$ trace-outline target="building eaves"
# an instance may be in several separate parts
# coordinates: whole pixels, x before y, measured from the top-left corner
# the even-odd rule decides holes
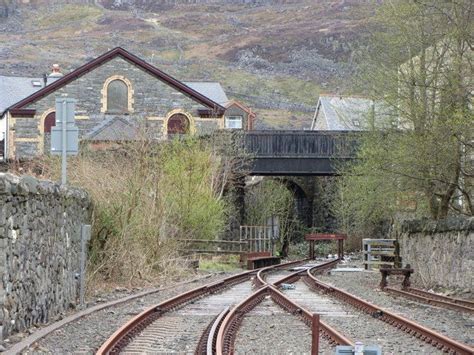
[[[106,62],[118,56],[128,61],[179,91],[194,100],[207,107],[220,113],[224,113],[225,109],[222,105],[203,95],[182,82],[174,78],[136,56],[127,51],[121,47],[117,47],[78,68],[49,85],[23,99],[9,108],[22,108],[42,98],[87,73]]]

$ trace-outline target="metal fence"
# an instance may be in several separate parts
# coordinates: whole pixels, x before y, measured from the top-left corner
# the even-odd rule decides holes
[[[275,226],[271,225],[252,226],[248,225],[241,225],[240,228],[240,242],[247,244],[247,250],[250,252],[263,252],[267,251],[273,253],[275,230]]]

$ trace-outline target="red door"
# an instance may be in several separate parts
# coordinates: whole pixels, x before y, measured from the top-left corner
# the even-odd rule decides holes
[[[167,131],[168,135],[174,135],[178,134],[181,135],[189,133],[189,129],[190,123],[186,115],[182,114],[174,114],[169,118],[167,127]]]
[[[53,126],[55,126],[55,112],[50,112],[46,117],[44,121],[44,133],[50,133]]]

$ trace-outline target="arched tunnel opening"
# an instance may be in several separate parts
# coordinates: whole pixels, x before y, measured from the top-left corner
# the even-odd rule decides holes
[[[287,178],[267,177],[254,178],[253,182],[248,182],[245,191],[243,220],[243,224],[253,226],[271,226],[272,239],[274,237],[274,252],[279,255],[285,257],[288,255],[290,243],[292,243],[304,240],[304,235],[309,231],[312,226],[313,216],[313,199],[312,191],[307,191],[298,183],[292,179]]]

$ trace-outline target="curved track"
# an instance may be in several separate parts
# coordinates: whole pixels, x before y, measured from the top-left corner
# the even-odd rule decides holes
[[[114,333],[112,337],[100,348],[97,354],[117,353],[121,351],[134,352],[168,351],[194,352],[198,354],[233,354],[238,329],[246,315],[262,302],[270,299],[286,311],[298,317],[307,325],[311,327],[313,323],[314,312],[324,316],[331,312],[337,316],[338,309],[325,309],[323,297],[333,298],[371,316],[370,321],[376,319],[385,323],[414,337],[413,342],[419,340],[436,347],[438,351],[454,354],[474,354],[474,349],[380,307],[376,306],[337,288],[325,284],[316,279],[314,274],[335,266],[339,259],[289,272],[288,268],[307,260],[300,260],[295,262],[245,272],[225,279],[221,281],[192,290],[144,311]],[[323,321],[319,321],[319,332],[331,345],[353,345],[352,341],[333,327]],[[308,297],[308,292],[302,295],[278,290],[282,285],[297,282],[301,285],[303,280],[309,290],[322,294]],[[184,348],[167,348],[162,345],[168,342],[187,344]],[[200,312],[198,324],[192,320],[194,311]],[[253,286],[259,287],[254,293],[251,288],[253,278]],[[337,327],[345,328],[341,322]]]
[[[98,350],[96,354],[107,354],[118,353],[125,350],[130,351],[155,351],[156,342],[154,339],[161,339],[173,335],[173,338],[179,340],[181,335],[186,338],[186,346],[197,345],[201,333],[206,331],[208,324],[226,307],[236,303],[251,292],[250,278],[256,274],[259,270],[251,270],[224,279],[220,281],[191,290],[147,309],[132,319],[115,332]],[[194,309],[195,317],[199,312],[204,313],[212,319],[203,317],[202,321],[207,321],[204,325],[201,321],[193,323],[186,321],[193,318],[193,307],[182,307],[194,303],[198,307]],[[178,334],[182,328],[190,324],[202,330],[199,334],[194,329],[192,339],[186,334]],[[300,260],[265,268],[271,270],[277,270],[301,263],[306,260]],[[212,306],[216,304],[222,306],[221,310]],[[159,348],[160,351],[172,351],[172,350]],[[189,351],[189,347],[178,351]],[[238,286],[243,284],[243,288]],[[211,312],[209,307],[213,307]]]
[[[345,291],[325,284],[319,281],[309,269],[304,278],[309,287],[323,292],[336,298],[368,314],[381,321],[383,321],[405,332],[430,344],[438,349],[448,353],[457,354],[463,354],[470,355],[474,354],[474,349],[467,345],[454,340],[401,316],[397,315],[386,309],[379,307],[352,295]]]
[[[306,269],[299,270],[294,272],[285,271],[283,278],[280,272],[276,281],[273,274],[271,280],[267,281],[267,274],[272,270],[269,268],[263,268],[257,274],[254,280],[254,284],[261,288],[232,309],[222,322],[217,338],[216,345],[216,352],[218,355],[223,354],[230,354],[234,353],[234,344],[237,331],[244,317],[248,313],[260,303],[268,296],[277,304],[291,314],[301,317],[303,322],[311,328],[313,324],[313,314],[306,309],[297,304],[277,289],[278,285],[285,283],[289,283],[299,278],[299,274],[306,271]],[[352,341],[336,330],[324,322],[319,322],[319,329],[322,336],[334,345],[355,345]],[[313,272],[322,271],[335,266],[339,260],[337,259],[322,264],[311,266]]]

